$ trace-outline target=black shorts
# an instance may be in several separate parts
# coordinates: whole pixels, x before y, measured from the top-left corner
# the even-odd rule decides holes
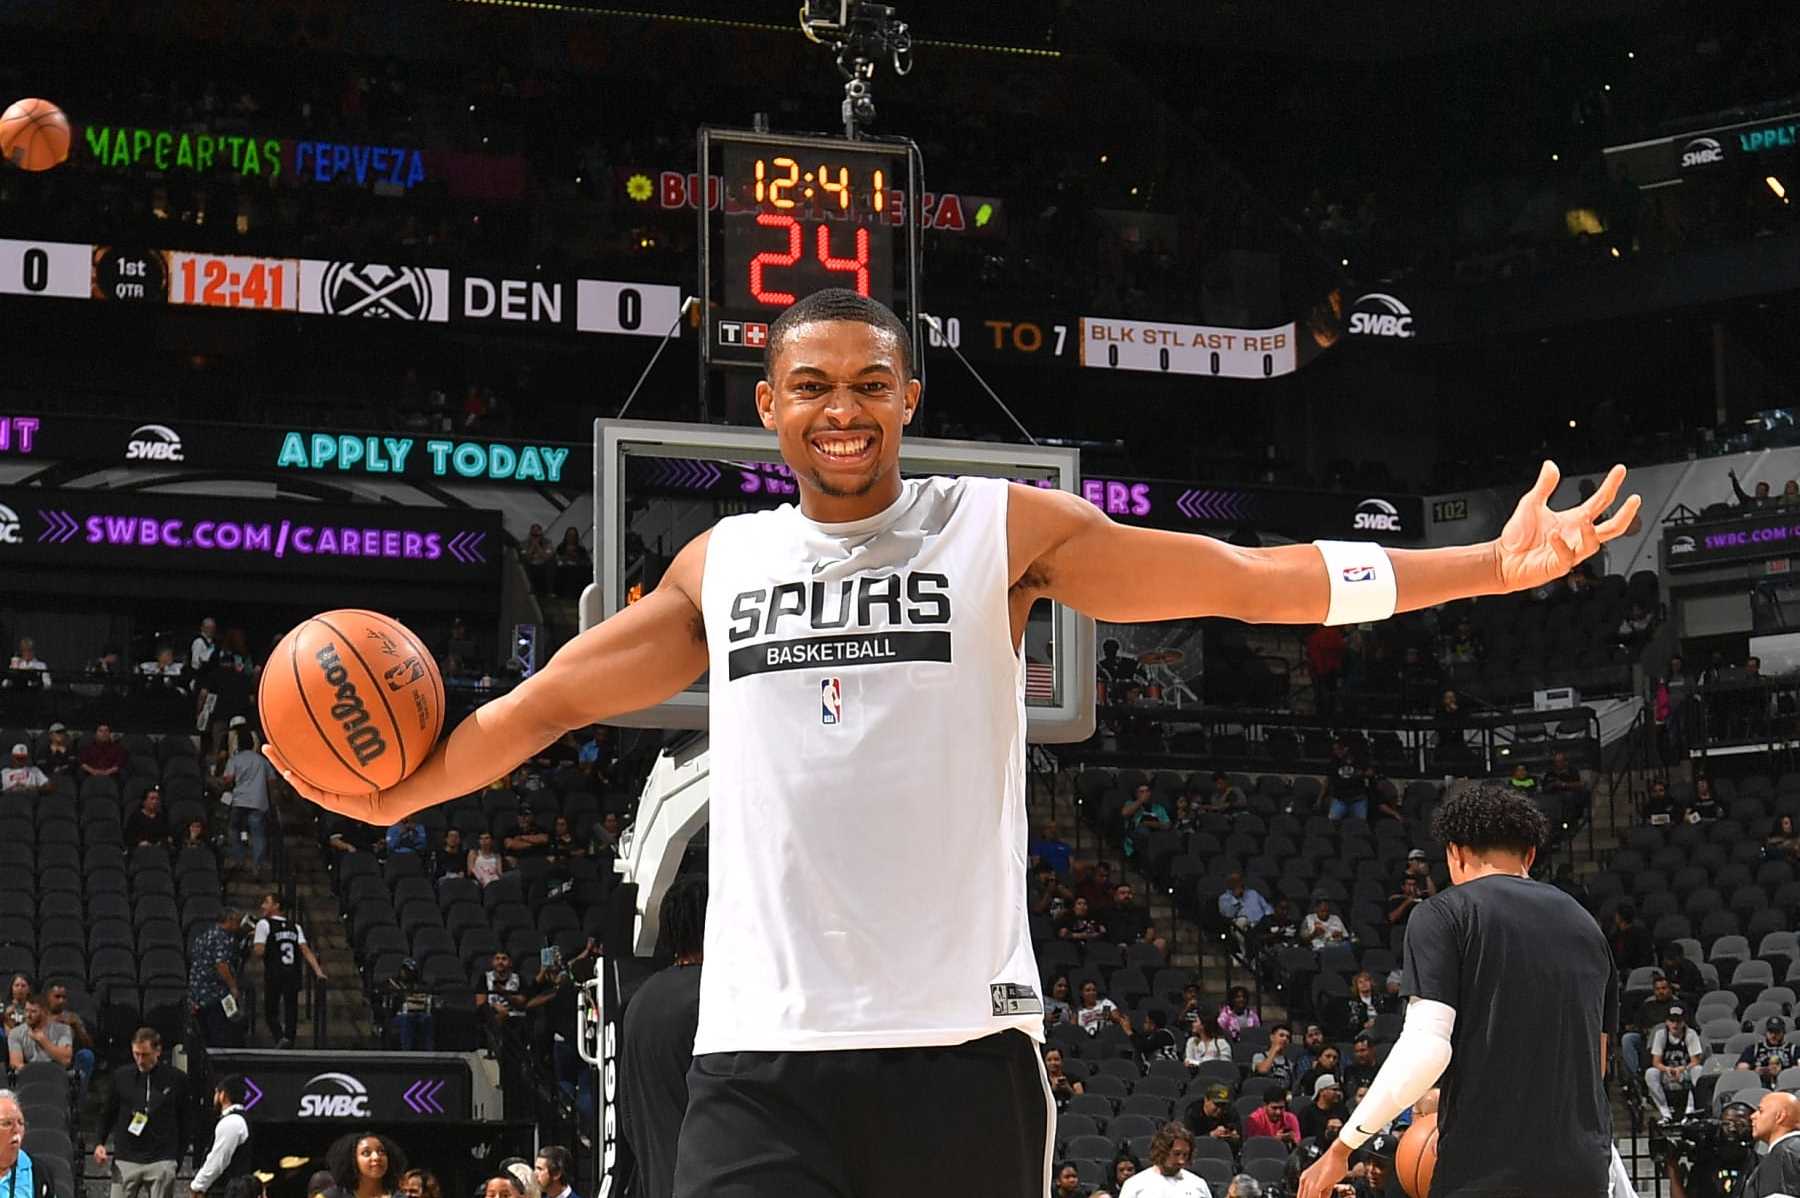
[[[697,1056],[688,1072],[688,1103],[678,1146],[674,1198],[911,1198],[940,1191],[953,1171],[956,1191],[986,1198],[1041,1198],[1049,1192],[1054,1105],[1035,1044],[1024,1032],[1006,1031],[956,1046],[862,1050],[719,1053]]]

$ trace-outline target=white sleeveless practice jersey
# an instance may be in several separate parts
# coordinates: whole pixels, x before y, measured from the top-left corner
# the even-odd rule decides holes
[[[714,527],[706,556],[702,603],[710,655],[710,887],[696,1052],[811,1050],[951,1045],[1014,1027],[1042,1039],[1042,1008],[1026,913],[1023,666],[1013,647],[1008,602],[1007,484],[997,479],[907,480],[898,500],[879,515],[851,523],[818,525],[793,506],[723,520]]]

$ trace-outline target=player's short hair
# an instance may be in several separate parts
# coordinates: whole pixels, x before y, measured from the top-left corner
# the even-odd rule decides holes
[[[157,1049],[161,1049],[163,1042],[159,1032],[154,1027],[144,1026],[137,1029],[132,1038],[132,1044],[137,1045],[145,1045]]]
[[[770,325],[764,351],[765,378],[773,380],[773,365],[794,330],[805,324],[828,321],[844,321],[865,323],[893,336],[899,351],[899,367],[903,380],[914,377],[914,348],[908,327],[884,304],[846,288],[828,288],[808,294],[789,307]]]
[[[1440,841],[1478,852],[1499,849],[1520,853],[1540,849],[1548,840],[1548,821],[1532,800],[1516,794],[1509,788],[1480,782],[1446,798],[1432,817],[1432,834]]]
[[[697,872],[677,877],[666,893],[660,908],[660,925],[661,937],[672,954],[678,956],[702,953],[708,900],[707,878],[705,873]]]

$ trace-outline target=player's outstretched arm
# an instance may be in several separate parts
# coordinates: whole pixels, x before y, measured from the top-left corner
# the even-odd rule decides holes
[[[1243,549],[1209,537],[1119,525],[1086,501],[1067,493],[1014,485],[1009,502],[1010,573],[1016,587],[1058,600],[1100,620],[1126,622],[1219,616],[1259,623],[1315,624],[1325,619],[1331,595],[1322,553],[1312,545]],[[1548,506],[1561,475],[1547,460],[1535,485],[1522,497],[1498,539],[1472,545],[1419,550],[1388,549],[1397,592],[1396,611],[1408,611],[1466,597],[1528,589],[1558,579],[1629,528],[1641,505],[1638,495],[1629,496],[1610,518],[1600,519],[1617,497],[1627,472],[1616,465],[1589,499],[1559,512]]]
[[[264,753],[300,795],[327,809],[382,828],[426,807],[481,789],[516,768],[566,732],[662,702],[691,685],[707,668],[706,640],[699,599],[708,536],[704,534],[681,550],[656,590],[563,646],[544,668],[509,692],[474,710],[401,784],[382,792],[339,794],[317,790],[295,776],[274,746],[265,746]]]

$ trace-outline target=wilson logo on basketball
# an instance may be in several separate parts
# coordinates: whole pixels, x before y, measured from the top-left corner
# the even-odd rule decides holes
[[[360,764],[366,765],[385,754],[388,746],[379,730],[371,724],[370,714],[341,661],[334,643],[328,643],[316,652],[316,659],[323,670],[327,683],[335,687],[335,701],[330,710],[331,717],[339,722],[346,735],[346,741]]]

